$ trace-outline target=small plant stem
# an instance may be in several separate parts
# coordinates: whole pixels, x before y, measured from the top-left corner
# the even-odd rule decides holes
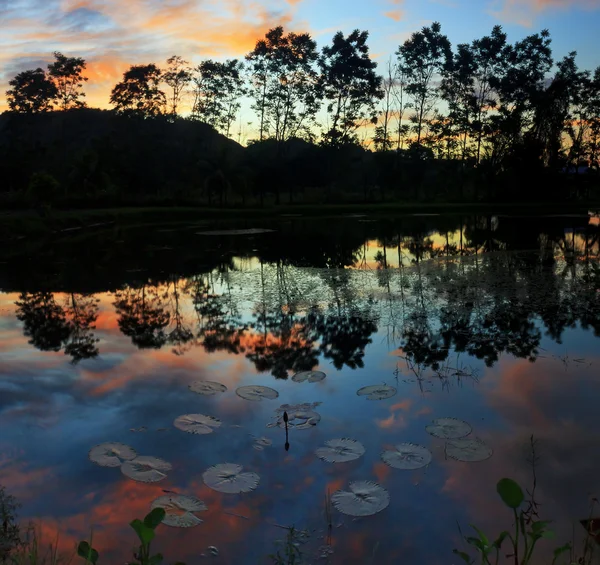
[[[515,522],[515,539],[513,540],[514,552],[514,565],[519,565],[518,544],[519,546],[519,522],[517,513],[516,509],[513,509],[514,516]]]
[[[524,554],[523,558],[522,565],[526,565],[529,560],[529,555],[528,540],[525,527],[525,521],[523,511],[521,511],[520,515],[521,533],[524,539]]]

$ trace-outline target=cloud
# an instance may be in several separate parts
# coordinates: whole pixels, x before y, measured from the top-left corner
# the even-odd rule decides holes
[[[2,15],[0,22],[0,90],[6,90],[8,81],[30,61],[38,66],[46,64],[55,49],[68,55],[84,57],[89,64],[88,104],[107,108],[110,90],[129,65],[153,62],[161,65],[170,55],[177,54],[196,64],[200,58],[215,57],[241,57],[253,48],[257,39],[278,24],[292,30],[307,30],[307,24],[296,20],[296,10],[301,0],[266,0],[259,2],[251,0],[130,0],[31,0],[21,5],[0,4]],[[6,107],[1,100],[0,111]]]
[[[600,3],[596,0],[494,0],[489,11],[492,15],[503,21],[507,22],[514,23],[528,27],[532,26],[537,16],[546,11],[553,10],[562,10],[577,9],[596,10],[600,9]]]
[[[403,19],[405,15],[404,11],[399,7],[404,4],[404,0],[389,0],[388,3],[394,6],[394,9],[384,12],[384,16],[393,20],[397,22]]]

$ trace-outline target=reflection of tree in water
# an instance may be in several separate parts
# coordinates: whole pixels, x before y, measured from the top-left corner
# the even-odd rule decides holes
[[[72,362],[76,363],[83,359],[93,358],[98,355],[97,340],[93,333],[98,315],[98,301],[91,295],[71,293],[67,295],[65,306],[58,303],[53,293],[45,292],[36,293],[22,293],[16,303],[17,307],[17,318],[24,323],[24,335],[30,338],[30,343],[42,351],[59,351],[64,348],[64,353],[72,357]]]
[[[277,378],[287,378],[289,371],[295,372],[314,368],[318,362],[315,341],[308,332],[306,317],[298,314],[299,293],[284,264],[280,261],[275,264],[274,276],[268,281],[262,261],[260,268],[260,298],[256,305],[252,315],[254,320],[249,326],[252,334],[246,357],[251,360],[259,371],[269,371]]]
[[[177,355],[182,355],[189,347],[194,338],[194,333],[186,323],[182,309],[183,305],[182,303],[183,299],[180,288],[180,282],[179,278],[174,276],[170,280],[166,290],[166,295],[169,300],[169,304],[171,308],[171,314],[170,318],[174,328],[167,334],[167,342],[173,346],[172,352]]]
[[[241,338],[245,330],[245,326],[241,322],[239,314],[229,292],[228,296],[218,295],[211,291],[212,285],[207,276],[199,275],[189,280],[187,284],[187,291],[191,296],[198,323],[197,338],[207,352],[224,351],[234,354],[242,353]]]
[[[137,288],[128,287],[115,293],[115,299],[114,304],[116,311],[119,316],[118,325],[122,333],[131,338],[133,344],[142,349],[160,349],[167,341],[168,337],[165,330],[170,321],[170,315],[165,309],[164,299],[161,295],[158,287],[145,282],[141,287]]]
[[[64,310],[56,301],[52,293],[41,292],[37,293],[22,293],[16,303],[17,307],[17,318],[24,323],[24,335],[30,338],[30,343],[42,351],[59,351],[69,336],[69,331]]]
[[[91,331],[95,329],[95,323],[98,317],[98,304],[99,300],[92,295],[70,293],[67,297],[65,312],[67,317],[70,334],[69,338],[65,346],[65,353],[72,357],[73,362],[77,362],[83,359],[93,358],[97,356],[99,352],[97,346],[98,340]]]

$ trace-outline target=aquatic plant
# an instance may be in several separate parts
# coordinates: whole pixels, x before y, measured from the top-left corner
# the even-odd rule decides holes
[[[477,462],[485,460],[491,457],[493,453],[493,449],[479,438],[461,438],[450,440],[446,443],[445,452],[447,456],[458,461],[469,462]]]
[[[465,421],[454,418],[439,418],[432,421],[432,424],[426,426],[426,431],[432,436],[443,439],[457,439],[465,437],[471,433],[472,429],[470,425]]]
[[[121,472],[127,477],[139,482],[150,483],[158,482],[167,477],[165,473],[173,469],[171,464],[159,458],[148,456],[140,456],[130,461],[126,461],[121,467]]]
[[[88,456],[89,460],[100,466],[107,467],[117,467],[121,466],[123,461],[127,461],[135,459],[137,455],[136,451],[128,445],[116,442],[107,442],[95,446],[89,451]]]
[[[260,479],[258,474],[251,472],[243,472],[243,466],[230,463],[216,464],[203,473],[202,477],[205,484],[214,490],[225,493],[234,494],[250,492],[256,489],[259,483]]]
[[[156,535],[155,530],[165,519],[166,513],[163,508],[158,507],[153,509],[147,514],[143,520],[137,519],[133,520],[130,525],[136,533],[140,544],[137,550],[134,554],[134,561],[128,563],[125,565],[160,565],[163,560],[163,556],[159,553],[151,555],[150,546]],[[97,550],[93,548],[91,538],[90,541],[81,541],[77,548],[77,554],[88,564],[96,565],[99,558],[99,554]],[[179,562],[174,565],[185,565]]]
[[[211,381],[195,381],[190,384],[188,388],[193,392],[201,395],[210,396],[215,395],[226,392],[228,390],[226,386],[220,383]]]
[[[306,382],[312,383],[319,382],[323,381],[326,377],[325,373],[321,371],[301,371],[292,376],[292,381],[299,383]]]
[[[367,516],[375,514],[385,509],[389,505],[390,499],[388,491],[377,483],[370,481],[355,481],[350,483],[348,491],[339,490],[333,493],[331,500],[334,507],[339,511],[345,514],[353,516]]]
[[[402,443],[395,446],[395,450],[390,450],[384,451],[381,455],[381,459],[389,466],[397,469],[410,470],[415,470],[426,466],[432,461],[432,455],[430,451],[423,446],[412,443]]]
[[[357,391],[357,395],[361,396],[365,396],[369,400],[382,400],[390,398],[397,394],[397,389],[389,385],[372,385],[363,387]]]
[[[197,498],[185,495],[164,495],[154,500],[151,504],[151,509],[160,508],[165,509],[165,516],[161,522],[168,526],[183,528],[193,527],[198,525],[203,522],[195,513],[206,511],[207,507],[205,503]]]
[[[502,531],[493,541],[487,535],[474,525],[470,525],[476,531],[477,536],[463,536],[465,540],[476,552],[478,556],[477,560],[471,557],[468,553],[454,549],[454,553],[466,563],[472,565],[478,562],[484,565],[498,565],[501,547],[507,539],[512,547],[511,554],[514,565],[527,565],[532,562],[535,549],[539,540],[553,538],[553,532],[547,528],[550,522],[531,519],[528,509],[523,507],[525,496],[520,486],[513,480],[509,478],[503,478],[497,482],[497,492],[504,504],[512,511],[514,522],[514,532]],[[572,544],[568,543],[554,550],[552,565],[556,563],[559,557],[571,549]]]
[[[341,438],[325,441],[325,447],[320,447],[316,449],[315,454],[323,461],[334,463],[339,463],[348,462],[360,458],[365,452],[365,447],[359,441],[349,438]]]
[[[261,401],[265,398],[270,400],[275,399],[280,395],[277,391],[269,387],[256,385],[241,386],[236,390],[236,394],[243,399],[251,401]]]
[[[305,403],[293,405],[285,404],[275,410],[276,415],[273,421],[267,424],[269,428],[277,426],[281,428],[301,430],[311,428],[319,423],[321,419],[321,415],[312,409],[321,404],[317,402],[313,403]]]
[[[201,414],[187,414],[177,417],[173,424],[176,428],[191,434],[204,435],[212,433],[217,428],[221,426],[221,420],[214,417]]]

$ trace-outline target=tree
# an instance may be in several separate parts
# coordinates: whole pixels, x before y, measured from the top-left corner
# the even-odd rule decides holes
[[[37,113],[52,110],[53,102],[57,95],[57,89],[54,83],[42,68],[37,69],[24,71],[16,75],[9,83],[11,87],[6,93],[8,105],[11,111],[23,113]]]
[[[118,113],[134,115],[145,117],[152,117],[163,114],[166,106],[166,98],[164,92],[159,87],[162,77],[161,71],[154,63],[145,65],[134,65],[124,73],[123,80],[114,87],[110,96],[110,102]]]
[[[383,91],[381,114],[379,123],[375,128],[373,139],[376,150],[383,151],[387,151],[391,149],[393,145],[391,137],[391,124],[394,111],[400,112],[400,109],[396,110],[395,105],[396,101],[395,92],[397,81],[397,67],[390,58],[387,67],[387,72],[385,77],[382,81],[382,93]]]
[[[375,73],[377,64],[371,60],[367,43],[368,32],[356,29],[346,38],[342,32],[335,33],[331,46],[324,46],[319,63],[321,70],[324,97],[328,100],[327,112],[331,121],[330,126],[324,137],[324,143],[332,145],[340,145],[356,141],[356,131],[366,119],[369,123],[377,123],[376,101],[384,97],[381,88],[382,78]]]
[[[441,33],[441,24],[435,21],[430,27],[423,27],[421,31],[414,33],[399,49],[397,53],[400,67],[406,78],[406,91],[413,101],[415,132],[417,136],[416,143],[420,144],[425,121],[438,99],[438,89],[434,82],[435,76],[441,74],[450,62],[452,56],[450,42],[446,36]]]
[[[85,107],[83,87],[88,78],[82,75],[86,67],[86,63],[83,58],[73,57],[68,57],[59,52],[54,52],[55,61],[48,65],[48,73],[57,88],[56,98],[62,110]]]
[[[252,93],[254,100],[253,108],[257,113],[260,122],[259,135],[261,140],[269,134],[279,141],[302,136],[310,138],[313,134],[311,129],[320,106],[320,91],[317,71],[315,67],[318,57],[316,43],[309,34],[284,33],[283,27],[279,26],[268,31],[264,39],[258,41],[253,51],[245,57],[250,62]]]
[[[447,102],[449,111],[448,120],[449,136],[460,139],[462,159],[466,159],[468,137],[471,131],[473,117],[476,116],[478,107],[474,89],[476,65],[473,53],[468,44],[459,44],[451,62],[444,70],[440,89],[443,99]]]
[[[532,125],[536,104],[543,95],[545,88],[544,81],[553,64],[551,48],[551,38],[547,29],[539,33],[531,35],[505,49],[504,59],[505,69],[501,77],[494,80],[493,85],[496,89],[499,101],[498,110],[490,119],[492,134],[491,160],[497,165],[506,156],[513,154],[523,141],[525,133],[529,131]]]
[[[226,136],[230,135],[231,127],[241,106],[240,98],[245,94],[243,72],[243,65],[238,59],[232,59],[224,62],[209,60],[203,61],[196,69],[193,77],[194,89],[194,102],[192,112],[192,117],[209,124]]]
[[[473,41],[470,49],[475,66],[474,77],[476,114],[473,126],[477,136],[477,146],[476,157],[479,164],[481,153],[481,148],[485,132],[489,130],[489,121],[487,117],[490,111],[497,107],[497,88],[506,70],[506,62],[510,55],[510,48],[505,41],[507,37],[501,26],[497,25],[492,30],[491,35]]]
[[[167,61],[167,69],[163,72],[162,77],[163,81],[171,88],[171,94],[169,98],[170,113],[175,117],[178,115],[178,108],[185,89],[192,79],[192,74],[188,62],[179,56],[172,56]]]

